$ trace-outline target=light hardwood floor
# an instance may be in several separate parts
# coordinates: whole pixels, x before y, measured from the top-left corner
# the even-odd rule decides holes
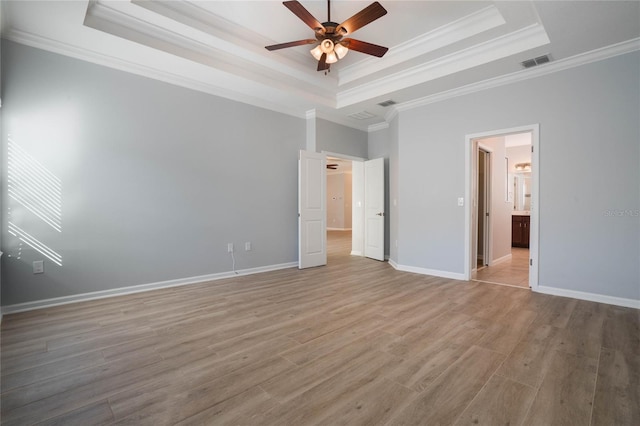
[[[640,425],[640,318],[637,310],[533,293],[522,289],[456,281],[395,271],[387,263],[349,256],[349,233],[332,233],[329,266],[301,271],[292,269],[39,310],[5,316],[1,331],[1,418],[5,425],[50,424],[70,425],[113,424],[358,425],[467,425]]]
[[[511,252],[512,256],[509,260],[501,262],[495,265],[491,266],[480,267],[476,274],[475,279],[479,281],[529,288],[529,249],[512,247]]]

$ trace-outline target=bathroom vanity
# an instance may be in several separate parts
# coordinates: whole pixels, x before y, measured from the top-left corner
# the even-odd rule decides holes
[[[517,211],[512,214],[512,247],[518,247],[529,248],[530,234],[530,217],[528,212],[519,212]]]

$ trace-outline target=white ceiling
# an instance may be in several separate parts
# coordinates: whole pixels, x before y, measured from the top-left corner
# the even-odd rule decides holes
[[[263,46],[313,37],[313,31],[278,1],[162,1],[132,0],[22,1],[2,0],[2,33],[5,38],[25,44],[301,117],[316,116],[365,130],[383,126],[391,110],[509,79],[525,78],[544,69],[551,70],[590,60],[640,49],[640,1],[414,1],[380,0],[388,14],[355,32],[353,38],[389,47],[389,52],[381,59],[353,51],[333,66],[329,75],[316,71],[316,62],[309,53],[310,45],[269,52]],[[372,2],[358,0],[334,1],[330,2],[332,21],[342,22]],[[327,1],[302,0],[301,4],[322,23],[327,20]],[[524,70],[521,61],[549,53],[553,62]],[[381,107],[376,104],[389,99],[396,101],[397,107]],[[349,117],[365,111],[372,117],[364,119]]]

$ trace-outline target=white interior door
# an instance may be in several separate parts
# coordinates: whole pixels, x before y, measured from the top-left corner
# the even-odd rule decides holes
[[[326,158],[324,154],[301,150],[299,157],[299,180],[298,184],[299,216],[299,269],[325,265],[327,262],[326,237]]]
[[[385,224],[384,197],[385,199],[384,186],[384,160],[380,158],[364,162],[364,168],[365,194],[364,201],[365,207],[364,252],[365,256],[378,260],[384,261],[384,244]]]

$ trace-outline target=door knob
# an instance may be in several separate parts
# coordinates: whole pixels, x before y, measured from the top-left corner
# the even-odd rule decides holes
[[[380,212],[375,215],[381,216],[384,216],[384,212]]]

